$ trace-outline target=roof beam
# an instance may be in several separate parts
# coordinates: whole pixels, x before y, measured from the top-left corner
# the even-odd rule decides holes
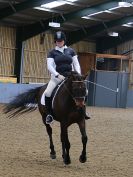
[[[81,10],[76,11],[68,14],[64,15],[65,21],[67,21],[73,19],[80,18],[87,15],[99,12],[99,11],[103,11],[108,9],[111,8],[116,7],[118,4],[117,0],[115,1],[109,1],[105,3],[103,3],[89,7],[85,8]]]
[[[40,21],[37,23],[30,25],[25,26],[27,27],[23,27],[22,32],[22,39],[23,41],[28,39],[36,35],[48,30],[49,29],[51,28],[48,26],[49,22],[49,20],[44,20],[46,21]]]
[[[98,12],[102,10],[102,11],[106,10],[110,8],[116,7],[118,4],[118,0],[114,0],[116,1],[109,1],[105,3],[103,3],[89,7],[70,13],[61,15],[56,17],[56,21],[58,21],[60,23],[64,23],[71,20],[78,18],[81,18],[83,16]],[[50,29],[52,28],[48,26],[49,21],[53,20],[51,18],[44,21],[42,19],[42,22],[45,26],[45,30],[44,27],[43,29],[40,23],[38,22],[31,25],[25,26],[23,29],[24,34],[23,36],[23,40],[25,40],[31,37],[33,37],[33,36]],[[29,31],[29,29],[33,29],[34,27],[34,31]],[[128,0],[128,2],[130,2],[133,0]]]
[[[105,30],[109,30],[109,29],[114,27],[117,26],[127,23],[131,21],[133,17],[133,15],[129,16],[128,16],[121,19],[122,18],[115,20],[113,20],[109,22],[107,22],[103,24],[97,25],[89,28],[85,28],[81,30],[74,31],[67,34],[68,41],[68,45],[70,45],[81,40],[86,38],[91,37],[94,35],[99,33]],[[31,25],[27,26],[28,27],[23,29],[23,33],[22,40],[25,40],[29,38],[30,37],[34,36],[35,33],[36,35],[36,30],[39,34],[40,33],[49,29],[48,25],[49,21],[50,20],[45,20],[45,22],[42,21],[38,22],[38,25],[35,24],[35,26]],[[29,33],[26,32],[29,31]],[[105,27],[106,24],[106,29]]]
[[[89,37],[93,37],[92,36],[101,32],[105,30],[107,30],[116,26],[121,26],[119,25],[125,24],[129,22],[133,19],[133,15],[129,15],[131,16],[123,17],[121,20],[121,18],[119,19],[110,21],[103,24],[98,25],[88,28],[84,28],[84,33],[83,30],[80,30],[72,32],[68,35],[69,39],[68,44],[70,45],[74,43]],[[105,27],[106,25],[106,29]]]
[[[11,8],[11,6],[4,8],[0,10],[0,19],[3,19],[16,13],[22,11],[26,9],[31,8],[38,6],[40,6],[42,4],[48,3],[53,1],[55,0],[28,0],[21,3],[15,4],[13,4]]]
[[[96,44],[96,51],[100,53],[101,53],[111,48],[113,48],[121,44],[122,43],[133,39],[133,29],[131,29],[127,31],[119,34],[120,37],[113,37],[99,38],[96,42],[97,46]]]

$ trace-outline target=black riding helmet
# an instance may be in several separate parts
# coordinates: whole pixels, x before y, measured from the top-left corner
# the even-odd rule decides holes
[[[66,43],[66,38],[65,34],[61,31],[59,31],[55,33],[54,38],[55,43],[56,41],[60,42],[64,40]]]

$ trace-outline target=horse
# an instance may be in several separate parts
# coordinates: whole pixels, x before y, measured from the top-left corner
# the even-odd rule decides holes
[[[71,163],[70,154],[69,155],[70,148],[70,144],[68,136],[68,127],[74,123],[77,123],[79,127],[81,134],[82,145],[83,145],[82,151],[79,160],[81,163],[85,163],[87,159],[86,154],[86,147],[88,138],[86,133],[84,109],[85,109],[86,86],[85,81],[84,81],[86,77],[75,72],[71,72],[71,73],[63,82],[60,86],[56,95],[53,102],[53,112],[54,120],[58,121],[60,124],[61,132],[60,136],[62,147],[62,156],[64,164],[67,165]],[[45,122],[47,114],[45,113],[47,112],[45,106],[41,104],[41,98],[47,85],[43,85],[45,86],[40,86],[36,88],[32,89],[20,94],[14,98],[11,102],[6,105],[5,104],[4,113],[11,117],[17,116],[34,110],[38,107],[40,113],[42,117],[42,120],[45,126],[46,126],[46,130],[49,137],[50,147],[50,157],[53,159],[57,158],[56,157],[56,153],[53,142],[52,135],[52,127],[48,124]],[[38,104],[34,108],[33,104]]]

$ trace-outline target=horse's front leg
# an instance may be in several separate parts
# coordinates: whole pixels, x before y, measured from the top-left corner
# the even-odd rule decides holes
[[[69,152],[70,148],[70,143],[68,137],[68,131],[66,126],[62,126],[61,124],[61,135],[62,149],[62,155],[64,163],[67,165],[71,163]]]
[[[87,159],[86,154],[86,146],[88,138],[87,139],[86,130],[85,123],[85,119],[84,119],[78,123],[82,137],[82,139],[83,149],[81,154],[79,158],[79,161],[82,163],[86,162]]]
[[[54,159],[56,158],[56,153],[54,147],[52,136],[52,129],[50,125],[45,123],[45,119],[43,116],[42,120],[43,118],[43,123],[45,124],[47,132],[49,137],[50,145],[50,151],[51,149],[50,156],[53,160]]]

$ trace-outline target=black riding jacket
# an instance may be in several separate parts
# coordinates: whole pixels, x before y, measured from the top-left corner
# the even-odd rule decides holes
[[[72,64],[73,60],[72,57],[76,55],[75,51],[72,48],[68,47],[66,48],[64,48],[63,54],[61,51],[54,49],[49,52],[48,57],[49,58],[53,58],[56,66],[56,68],[55,68],[58,73],[65,76],[66,77],[68,72],[72,71]]]

